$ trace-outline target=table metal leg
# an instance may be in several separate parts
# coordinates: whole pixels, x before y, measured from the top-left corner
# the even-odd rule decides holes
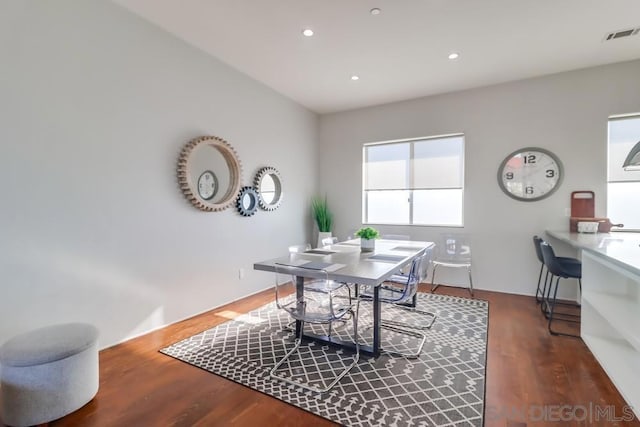
[[[373,314],[373,353],[374,357],[379,357],[381,350],[380,346],[381,336],[381,305],[379,297],[379,294],[381,286],[375,286],[374,288],[373,303],[372,301],[373,307],[372,306]]]
[[[296,276],[296,295],[298,303],[299,304],[301,304],[302,299],[304,292],[304,277],[300,276]],[[296,328],[295,333],[296,333],[295,337],[300,337],[301,335],[301,331],[300,330],[302,326],[302,321],[298,320],[296,322]],[[298,308],[301,309],[301,307]]]

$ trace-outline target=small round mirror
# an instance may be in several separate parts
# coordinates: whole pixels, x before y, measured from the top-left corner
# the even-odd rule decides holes
[[[239,213],[243,216],[252,216],[257,211],[258,203],[258,195],[255,189],[249,186],[246,186],[241,189],[238,197],[236,202],[236,206]]]
[[[258,201],[261,208],[265,210],[270,211],[277,209],[281,203],[283,198],[282,181],[280,174],[274,167],[265,167],[258,172],[254,180],[255,187],[258,191],[259,200]]]
[[[243,209],[248,210],[246,209],[250,209],[253,204],[254,200],[253,201],[252,197],[245,193],[243,198],[242,201]]]

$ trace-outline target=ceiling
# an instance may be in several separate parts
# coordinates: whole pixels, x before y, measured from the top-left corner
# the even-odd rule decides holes
[[[113,0],[135,13],[317,113],[327,113],[386,103],[598,65],[640,58],[640,35],[603,42],[608,32],[640,27],[640,0],[269,0]],[[304,37],[301,31],[310,27],[315,33],[313,37]],[[452,51],[461,55],[456,61],[447,59]],[[380,8],[380,15],[370,15],[371,8]],[[356,81],[350,80],[354,73],[361,78]]]

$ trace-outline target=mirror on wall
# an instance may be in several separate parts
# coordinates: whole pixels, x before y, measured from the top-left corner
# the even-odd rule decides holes
[[[236,207],[238,211],[241,215],[246,217],[251,216],[256,213],[258,206],[258,194],[254,188],[250,186],[246,186],[241,189],[238,197],[236,203]]]
[[[219,211],[228,208],[235,200],[240,189],[241,165],[236,153],[229,143],[222,139],[214,136],[203,136],[190,141],[182,150],[178,163],[178,177],[181,189],[189,201],[196,207],[204,211]]]
[[[263,167],[256,175],[254,181],[254,186],[257,190],[258,194],[258,202],[261,208],[265,210],[270,211],[277,209],[283,201],[282,179],[280,173],[274,167]]]

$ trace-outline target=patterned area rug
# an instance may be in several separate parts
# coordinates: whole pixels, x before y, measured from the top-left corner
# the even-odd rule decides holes
[[[418,309],[436,313],[438,317],[430,330],[426,331],[427,341],[419,359],[409,359],[391,354],[384,354],[377,358],[361,356],[360,361],[332,390],[323,394],[313,393],[269,377],[269,371],[294,344],[289,317],[271,303],[249,313],[160,350],[165,354],[224,377],[341,424],[351,426],[483,426],[488,310],[488,302],[455,297],[420,293],[418,299]],[[292,379],[313,380],[315,373],[333,375],[351,362],[351,352],[311,342],[301,344],[300,353],[281,368]],[[382,329],[382,345],[385,350],[402,352],[420,344],[416,338]],[[361,302],[359,327],[360,342],[372,342],[371,303]],[[383,303],[383,318],[412,322],[424,321],[421,315]],[[332,334],[348,340],[353,331],[351,321],[333,328]],[[315,333],[326,332],[313,325]]]

